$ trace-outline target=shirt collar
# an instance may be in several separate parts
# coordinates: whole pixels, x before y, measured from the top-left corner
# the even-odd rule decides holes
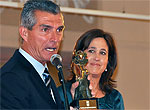
[[[45,68],[49,69],[48,68],[46,63],[45,66],[44,66],[30,55],[25,51],[21,48],[19,48],[19,52],[30,62],[38,73],[43,80],[43,78],[42,73],[43,75]]]

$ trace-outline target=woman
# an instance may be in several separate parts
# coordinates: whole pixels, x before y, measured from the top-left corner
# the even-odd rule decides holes
[[[76,43],[74,50],[76,52],[80,50],[85,52],[87,55],[88,62],[86,66],[85,67],[88,71],[90,74],[88,75],[88,79],[90,83],[89,86],[89,87],[91,91],[92,97],[97,98],[98,98],[99,104],[99,109],[119,109],[123,110],[124,109],[124,105],[122,96],[121,96],[120,92],[115,89],[114,90],[115,85],[115,81],[111,79],[112,76],[117,65],[117,56],[115,44],[111,34],[110,34],[99,29],[93,29],[86,32],[80,37]],[[73,78],[70,82],[72,83],[67,83],[67,94],[69,97],[69,103],[72,101],[71,96],[74,97],[75,88],[78,86],[78,82],[74,83],[75,77],[73,77]],[[72,66],[72,73],[74,73],[74,69]],[[59,91],[60,91],[61,87],[58,87]],[[61,94],[61,95],[63,99],[62,92]],[[74,59],[74,55],[73,53],[73,57]]]

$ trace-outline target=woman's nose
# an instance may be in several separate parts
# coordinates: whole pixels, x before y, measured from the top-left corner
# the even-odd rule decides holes
[[[100,60],[100,55],[98,54],[95,55],[95,60],[98,61]]]

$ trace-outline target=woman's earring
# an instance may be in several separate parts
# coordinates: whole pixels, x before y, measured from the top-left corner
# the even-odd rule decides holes
[[[106,67],[105,72],[107,72],[107,68]]]

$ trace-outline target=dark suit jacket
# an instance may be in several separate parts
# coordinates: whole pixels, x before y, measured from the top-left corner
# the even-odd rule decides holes
[[[0,71],[1,72],[0,76],[1,74],[0,80],[1,78],[1,109],[5,108],[6,109],[63,109],[63,104],[61,103],[59,94],[56,88],[56,86],[53,80],[52,81],[52,86],[56,102],[56,104],[53,100],[44,83],[32,65],[20,54],[18,50],[16,50],[16,51],[11,59],[2,67]]]

